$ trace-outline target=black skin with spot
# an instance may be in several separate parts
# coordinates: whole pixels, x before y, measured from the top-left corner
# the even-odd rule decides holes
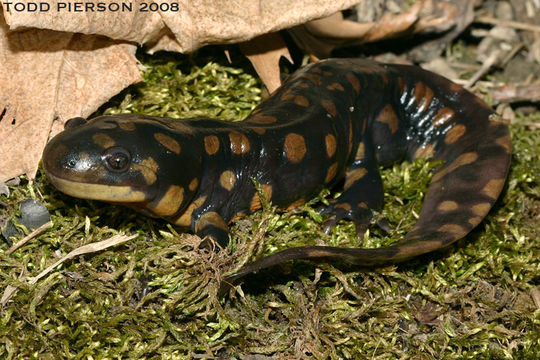
[[[354,221],[359,231],[365,230],[373,210],[383,206],[383,192],[378,166],[406,158],[412,161],[423,147],[431,147],[433,159],[444,161],[435,171],[437,179],[430,184],[418,222],[402,241],[388,247],[375,249],[341,248],[321,246],[286,249],[248,265],[240,271],[225,278],[225,283],[232,283],[242,276],[286,261],[298,259],[334,259],[362,266],[371,266],[399,262],[446,246],[465,236],[485,217],[500,193],[507,175],[511,154],[511,143],[507,126],[501,123],[487,105],[470,93],[440,76],[413,66],[382,64],[360,59],[330,59],[309,65],[297,72],[243,122],[232,123],[211,119],[190,119],[182,121],[183,127],[174,126],[179,120],[133,115],[103,116],[67,130],[52,140],[44,152],[44,168],[46,172],[69,179],[73,176],[61,165],[70,154],[53,150],[56,146],[85,139],[99,131],[106,133],[135,158],[152,158],[159,165],[157,185],[143,202],[128,205],[139,208],[152,215],[147,205],[159,202],[171,185],[178,185],[186,189],[183,202],[174,214],[164,218],[176,224],[193,200],[204,197],[204,201],[190,213],[192,231],[196,229],[199,218],[208,211],[217,212],[227,224],[236,216],[253,211],[252,201],[257,192],[252,180],[272,188],[270,197],[273,204],[284,208],[299,199],[310,199],[324,187],[332,187],[354,171],[366,169],[365,175],[352,182],[339,198],[321,212],[331,215],[324,224],[327,229],[343,218]],[[221,225],[210,223],[199,229],[196,234],[212,238],[222,245],[227,243],[228,235]],[[300,160],[293,163],[284,147],[284,138],[293,133],[304,138],[305,152],[299,147],[295,153]],[[167,151],[155,141],[153,134],[158,132],[165,134],[176,140],[182,148],[180,155]],[[241,154],[235,153],[229,136],[232,131],[244,134],[249,141],[249,149]],[[124,185],[113,173],[98,179],[76,174],[75,179],[82,182]],[[393,131],[388,124],[376,120],[382,109],[389,104],[398,118]],[[219,184],[220,174],[229,169],[237,175],[234,185],[229,191]],[[208,154],[203,138],[214,134],[220,140],[216,154]],[[442,125],[436,127],[432,122],[442,110],[451,110],[454,115]],[[131,122],[135,130],[108,129],[102,123]],[[336,139],[335,155],[328,156],[325,139],[331,133]],[[105,151],[84,140],[86,148],[76,147],[71,151]],[[465,125],[465,131],[451,139],[447,133],[459,125]],[[427,102],[414,93],[424,86],[433,96],[426,96]],[[325,184],[329,168],[337,162],[336,176]],[[195,177],[199,178],[198,187],[191,192],[187,185]],[[365,148],[363,157],[354,159],[360,142]],[[144,191],[144,184],[126,183],[139,191]],[[458,205],[450,208],[439,208],[443,202]],[[131,176],[132,181],[141,177]]]

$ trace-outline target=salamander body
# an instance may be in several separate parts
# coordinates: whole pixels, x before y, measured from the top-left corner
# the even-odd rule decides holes
[[[43,154],[43,167],[50,180],[58,189],[72,196],[124,204],[177,225],[189,227],[199,236],[212,238],[224,246],[228,240],[228,223],[259,209],[262,203],[253,181],[259,184],[265,197],[280,208],[287,209],[309,200],[323,188],[343,184],[342,194],[321,211],[330,215],[323,225],[328,229],[342,219],[352,219],[360,232],[364,231],[374,211],[383,206],[383,188],[377,166],[405,158],[412,160],[426,155],[443,162],[435,170],[417,223],[402,241],[385,248],[370,249],[317,246],[286,249],[255,262],[229,277],[231,281],[245,274],[292,259],[311,258],[335,258],[354,264],[368,266],[400,261],[444,247],[463,237],[482,221],[498,198],[507,176],[511,155],[511,141],[508,129],[485,103],[459,86],[433,73],[411,66],[382,64],[360,59],[331,59],[311,64],[293,74],[284,85],[256,108],[244,121],[234,123],[205,118],[180,120],[139,115],[105,115],[88,121],[78,118],[69,121],[65,130],[50,141]]]

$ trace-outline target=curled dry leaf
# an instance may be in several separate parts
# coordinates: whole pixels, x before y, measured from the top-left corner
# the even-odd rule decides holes
[[[116,43],[105,38],[43,30],[32,30],[10,33],[6,24],[0,14],[0,106],[0,182],[25,173],[32,179],[35,175],[42,152],[52,128],[52,135],[61,130],[61,126],[52,127],[55,119],[62,123],[67,119],[74,116],[88,116],[107,100],[128,85],[141,80],[136,61],[133,56],[134,46]]]
[[[250,61],[258,74],[261,78],[270,93],[276,90],[281,84],[279,62],[282,56],[289,60],[289,62],[293,62],[287,46],[279,34],[280,33],[265,34],[246,42],[240,44],[240,48],[244,54]]]
[[[382,14],[378,20],[361,23],[345,19],[341,13],[336,13],[328,17],[313,21],[296,27],[290,30],[292,37],[301,48],[319,58],[329,57],[332,50],[339,47],[359,45],[364,43],[377,41],[396,37],[405,33],[426,33],[433,32],[438,33],[446,31],[456,25],[459,21],[459,17],[463,13],[461,4],[464,0],[451,2],[447,1],[420,0],[407,10],[396,14],[389,12]]]
[[[326,16],[353,5],[359,0],[298,0],[294,1],[282,0],[271,0],[261,1],[257,0],[225,1],[214,0],[180,1],[160,0],[154,1],[155,7],[150,8],[147,1],[132,0],[123,2],[131,7],[122,11],[113,11],[108,6],[117,6],[118,2],[106,2],[97,0],[82,2],[85,7],[83,11],[64,7],[67,2],[56,0],[40,0],[49,6],[50,10],[37,15],[26,11],[7,14],[6,19],[12,30],[30,27],[62,31],[104,35],[113,38],[154,45],[153,50],[172,49],[183,52],[191,52],[205,45],[220,43],[233,43],[245,41],[262,34],[279,30],[317,18]],[[106,4],[108,11],[86,10],[87,3],[95,10],[98,2]]]

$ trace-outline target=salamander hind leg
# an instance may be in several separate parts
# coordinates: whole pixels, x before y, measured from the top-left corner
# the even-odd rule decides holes
[[[321,214],[332,214],[324,223],[324,231],[328,234],[336,223],[343,219],[350,219],[355,223],[357,234],[363,236],[373,215],[372,210],[380,210],[383,205],[383,187],[376,160],[372,154],[365,154],[364,149],[364,144],[361,143],[357,154],[357,158],[346,173],[343,193],[336,199],[331,201],[329,206],[323,207],[320,211]]]
[[[216,212],[212,211],[207,212],[202,214],[195,222],[194,229],[196,234],[200,237],[206,241],[203,245],[203,247],[210,244],[208,241],[215,241],[219,246],[223,248],[227,246],[229,241],[229,237],[228,226],[223,217]]]

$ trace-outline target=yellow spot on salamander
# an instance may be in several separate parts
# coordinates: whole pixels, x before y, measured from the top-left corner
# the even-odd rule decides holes
[[[349,125],[348,148],[347,159],[351,154],[353,146],[353,138],[354,136],[352,122],[350,122]]]
[[[437,229],[438,232],[442,232],[456,234],[456,235],[465,233],[468,231],[461,226],[462,225],[454,224],[445,224],[443,225]]]
[[[448,200],[440,203],[437,207],[438,210],[441,211],[453,211],[457,209],[459,207],[457,202],[453,201],[448,201]]]
[[[508,155],[509,154],[510,154],[512,150],[512,146],[511,139],[509,135],[505,135],[507,136],[500,137],[495,140],[495,143],[503,147]]]
[[[337,111],[336,106],[334,102],[330,100],[323,99],[321,102],[321,104],[328,114],[329,114],[333,117],[336,117],[337,113]]]
[[[104,133],[97,133],[92,136],[92,138],[93,142],[97,145],[105,149],[112,147],[115,145],[115,141],[108,135]]]
[[[453,110],[447,107],[442,107],[434,117],[432,121],[433,126],[438,127],[444,125],[448,122],[454,117],[455,113]]]
[[[393,134],[398,130],[399,126],[399,120],[391,104],[386,104],[380,112],[375,121],[386,124],[390,130],[391,134]]]
[[[213,226],[219,228],[223,230],[228,231],[228,227],[222,216],[215,212],[210,211],[203,214],[197,221],[195,225],[195,231],[197,232],[209,226]]]
[[[220,142],[219,141],[218,137],[214,135],[209,135],[204,138],[204,142],[205,150],[206,151],[208,155],[213,155],[219,151]]]
[[[181,149],[180,145],[176,140],[169,136],[165,134],[161,133],[154,133],[154,138],[163,146],[176,154],[180,154]]]
[[[304,137],[298,134],[294,133],[289,133],[285,138],[284,146],[284,150],[288,160],[293,163],[299,163],[304,157],[306,153],[306,145]]]
[[[155,183],[157,179],[157,171],[159,166],[153,158],[148,158],[143,160],[139,165],[135,163],[132,165],[133,169],[140,172],[144,178],[147,185],[151,185]]]
[[[242,211],[240,211],[235,214],[231,220],[231,222],[235,222],[242,218],[246,216],[246,213]]]
[[[203,196],[198,198],[189,204],[184,212],[178,216],[175,220],[174,218],[171,222],[179,226],[190,226],[191,224],[193,211],[203,205],[206,200],[207,196]]]
[[[269,116],[261,114],[256,114],[249,119],[249,122],[251,122],[259,124],[271,124],[277,122],[277,118],[274,116]]]
[[[266,129],[261,127],[250,127],[250,129],[257,133],[257,134],[262,135],[266,132]]]
[[[435,150],[434,149],[433,145],[429,144],[420,147],[416,150],[414,155],[415,159],[434,156],[433,155]]]
[[[462,86],[457,84],[458,83],[450,82],[449,84],[450,88],[449,88],[451,92],[456,93],[461,92],[465,89]]]
[[[198,178],[193,178],[189,185],[188,186],[189,190],[193,192],[194,191],[196,190],[199,184],[199,182]]]
[[[305,97],[301,95],[298,95],[294,97],[294,103],[299,106],[305,107],[309,106],[309,100]]]
[[[129,121],[123,121],[117,120],[118,126],[122,129],[128,131],[134,131],[136,128],[135,124],[133,122]]]
[[[361,90],[361,86],[360,82],[358,78],[352,74],[348,73],[346,76],[347,81],[353,86],[354,91],[358,94],[359,94]]]
[[[304,78],[312,82],[314,85],[319,86],[322,84],[321,76],[317,74],[314,74],[313,72],[315,72],[319,69],[313,69],[313,70],[312,73],[308,73],[304,74]]]
[[[486,216],[489,211],[490,210],[492,205],[491,204],[486,202],[487,203],[480,203],[476,205],[472,206],[472,208],[471,209],[474,215],[482,217]]]
[[[469,152],[461,155],[457,158],[450,164],[445,167],[440,171],[433,175],[431,182],[433,183],[440,180],[449,173],[453,171],[462,166],[470,164],[474,162],[478,159],[478,154],[475,152]]]
[[[231,150],[233,153],[238,155],[247,153],[250,149],[250,144],[249,140],[245,134],[238,132],[230,132],[229,135]]]
[[[468,223],[474,227],[475,227],[482,221],[484,217],[473,217],[469,219],[468,218]]]
[[[405,86],[404,81],[402,77],[398,77],[397,81],[400,91],[400,95],[402,95],[405,91]]]
[[[334,90],[345,91],[344,87],[339,83],[335,82],[327,86],[327,89],[332,91]]]
[[[328,169],[327,174],[325,178],[325,183],[328,183],[332,181],[336,176],[338,167],[338,163],[336,162],[335,161]]]
[[[367,169],[363,168],[357,168],[346,173],[346,175],[344,187],[345,190],[349,189],[355,182],[362,178],[368,173]]]
[[[449,145],[454,143],[460,139],[466,132],[466,126],[462,124],[457,124],[448,131],[445,136],[444,142]]]
[[[172,119],[166,123],[166,126],[175,130],[177,130],[182,133],[189,134],[193,134],[193,128],[190,126],[184,123],[184,121],[175,119]]]
[[[292,89],[289,88],[283,92],[281,96],[281,100],[286,101],[288,101],[294,99],[295,94],[294,96]]]
[[[226,170],[220,175],[220,179],[219,180],[222,187],[229,191],[234,187],[236,181],[236,177],[234,172],[230,170]]]
[[[492,179],[488,181],[488,183],[483,187],[482,191],[485,195],[493,199],[497,199],[500,193],[501,192],[505,182],[505,179]]]
[[[431,88],[427,86],[422,82],[418,82],[415,87],[413,95],[416,101],[418,109],[418,112],[422,112],[429,107],[433,99],[434,94]]]
[[[336,150],[336,146],[337,144],[335,136],[332,134],[328,134],[325,138],[326,149],[328,157],[330,158],[335,155]]]
[[[352,210],[350,209],[352,208],[351,205],[349,203],[343,202],[345,203],[341,203],[334,206],[334,208],[340,208],[346,211]]]
[[[288,211],[292,210],[306,203],[306,200],[302,198],[293,202],[286,207],[285,210]]]
[[[357,149],[355,157],[355,160],[360,160],[365,158],[365,146],[363,142],[360,142]]]
[[[174,215],[179,209],[183,201],[184,197],[184,190],[182,187],[175,185],[171,185],[168,190],[154,207],[150,204],[146,207],[159,216],[165,217]]]

